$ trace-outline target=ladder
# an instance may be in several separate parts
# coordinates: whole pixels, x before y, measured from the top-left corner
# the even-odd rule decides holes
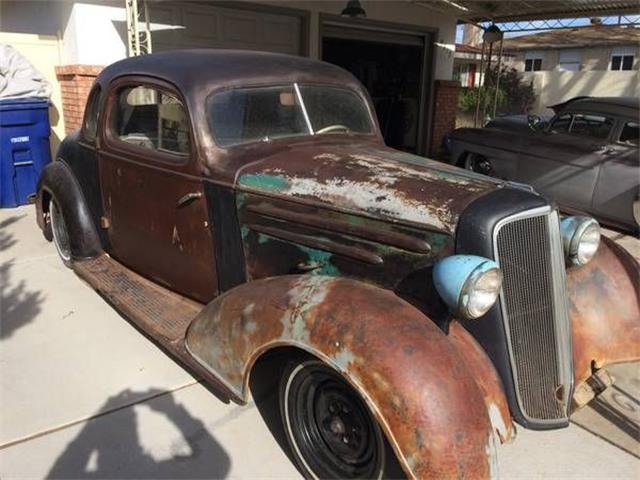
[[[144,54],[148,54],[152,52],[151,37],[148,9],[146,0],[125,0],[125,4],[127,23],[128,57],[137,56]],[[140,14],[141,9],[143,16],[143,20],[141,23]]]

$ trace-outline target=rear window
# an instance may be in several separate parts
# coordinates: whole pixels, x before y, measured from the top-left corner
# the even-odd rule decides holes
[[[253,142],[267,142],[274,139],[289,137],[331,134],[372,133],[373,128],[369,111],[366,104],[361,97],[351,90],[336,87],[300,85],[290,85],[232,89],[215,94],[209,98],[207,106],[210,128],[217,144],[224,147]]]
[[[613,119],[599,115],[583,114],[573,114],[567,113],[559,116],[554,120],[551,126],[551,132],[556,133],[566,133],[599,139],[606,139],[611,131],[614,123]]]
[[[639,145],[640,133],[640,125],[636,122],[627,122],[623,127],[620,136],[619,141],[628,145],[637,146]]]
[[[606,139],[614,123],[612,119],[603,116],[582,114],[575,114],[570,130],[570,133],[600,139]]]

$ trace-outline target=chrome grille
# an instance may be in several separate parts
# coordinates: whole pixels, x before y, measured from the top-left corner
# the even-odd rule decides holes
[[[568,321],[565,292],[564,267],[560,247],[557,214],[548,210],[541,214],[519,215],[501,223],[496,229],[494,236],[496,258],[504,274],[503,288],[501,301],[518,401],[523,414],[531,420],[552,422],[566,418],[567,398],[570,388],[570,377],[567,373],[570,344],[567,337]]]

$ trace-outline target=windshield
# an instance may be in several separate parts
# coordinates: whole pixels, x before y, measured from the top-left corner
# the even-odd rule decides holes
[[[278,138],[298,136],[330,134],[372,133],[373,129],[368,109],[364,101],[354,91],[337,87],[302,85],[295,84],[290,86],[242,88],[223,91],[210,97],[207,107],[210,126],[217,144],[224,147],[258,141],[268,141]]]

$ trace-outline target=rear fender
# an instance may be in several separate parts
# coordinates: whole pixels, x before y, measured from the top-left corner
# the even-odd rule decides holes
[[[594,371],[608,364],[640,360],[640,268],[637,261],[625,250],[610,239],[603,237],[600,247],[595,257],[586,266],[569,268],[567,275],[570,304],[570,319],[572,330],[575,385],[580,386]]]
[[[405,471],[412,478],[486,478],[496,476],[494,429],[484,398],[495,399],[493,423],[504,425],[502,434],[505,438],[511,435],[511,418],[496,374],[485,382],[489,387],[484,390],[475,379],[476,374],[493,368],[486,357],[471,348],[477,343],[460,327],[449,338],[418,310],[390,291],[345,278],[291,275],[255,281],[234,288],[210,303],[191,324],[186,339],[187,349],[201,365],[223,381],[239,399],[247,400],[250,371],[257,359],[268,350],[281,346],[295,346],[321,359],[341,373],[362,395],[385,432]]]
[[[52,197],[56,200],[62,212],[69,236],[71,252],[74,259],[94,258],[102,253],[102,246],[81,189],[72,171],[63,161],[57,160],[47,165],[42,172],[38,184],[35,204],[38,224],[46,234],[47,227],[45,217],[49,207],[48,202]]]

